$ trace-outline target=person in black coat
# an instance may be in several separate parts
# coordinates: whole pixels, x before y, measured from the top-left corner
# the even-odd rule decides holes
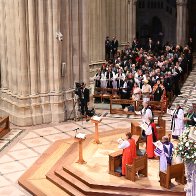
[[[192,53],[193,49],[193,42],[192,37],[190,37],[188,43],[187,44],[189,48],[191,51]]]
[[[88,110],[88,103],[90,100],[90,96],[89,89],[84,86],[86,86],[84,82],[83,84],[82,82],[81,87],[78,92],[79,100],[80,100],[81,114],[83,115],[87,114]]]
[[[117,53],[119,44],[117,38],[116,40],[116,36],[114,37],[113,38],[111,42],[112,56],[113,59],[114,57]]]
[[[107,62],[110,58],[111,44],[109,37],[110,36],[107,36],[105,42],[105,59]]]

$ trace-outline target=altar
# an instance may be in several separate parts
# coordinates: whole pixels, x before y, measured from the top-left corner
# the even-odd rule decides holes
[[[137,195],[143,193],[147,196],[154,195],[179,195],[177,196],[185,195],[184,190],[184,186],[173,182],[173,185],[171,189],[166,189],[160,186],[159,179],[159,160],[148,160],[148,173],[147,177],[143,176],[136,176],[136,181],[134,182],[128,180],[124,177],[119,177],[109,174],[109,154],[118,151],[118,144],[117,142],[118,138],[124,137],[128,129],[118,129],[105,133],[100,133],[100,138],[103,143],[98,145],[93,143],[94,139],[94,134],[87,136],[83,144],[83,156],[86,164],[80,164],[76,163],[78,159],[78,143],[73,139],[61,140],[54,143],[38,160],[19,180],[19,184],[29,191],[37,195],[41,195],[42,191],[49,188],[51,193],[57,194],[56,186],[63,192],[58,191],[58,196],[63,195],[66,193],[77,195],[97,195],[101,194],[110,195]],[[52,182],[53,186],[47,186],[46,180]],[[59,153],[61,153],[56,161],[53,160]]]

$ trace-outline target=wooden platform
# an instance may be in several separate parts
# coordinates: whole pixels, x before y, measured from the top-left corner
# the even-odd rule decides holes
[[[183,191],[184,186],[176,184],[169,190],[160,187],[158,180],[158,160],[149,160],[149,173],[148,177],[141,177],[135,180],[137,182],[132,182],[122,177],[118,177],[108,174],[108,154],[117,150],[117,144],[116,140],[127,132],[129,129],[119,130],[120,129],[109,132],[100,133],[100,139],[102,144],[97,145],[93,143],[93,135],[89,135],[84,143],[84,158],[87,163],[83,165],[76,164],[78,157],[78,144],[73,139],[61,140],[54,143],[18,181],[20,185],[34,195],[45,195],[50,196],[59,195],[57,196],[66,195],[94,195],[92,196],[101,195],[122,195],[137,196],[141,195],[145,196],[156,195],[174,195],[178,196],[185,195]]]

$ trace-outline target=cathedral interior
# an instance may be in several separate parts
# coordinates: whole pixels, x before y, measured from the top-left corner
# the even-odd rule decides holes
[[[136,39],[140,40],[141,47],[144,47],[150,37],[154,42],[160,41],[164,45],[170,44],[185,47],[191,37],[193,41],[192,46],[196,50],[196,0],[190,0],[21,0],[0,0],[0,123],[1,117],[10,116],[7,125],[10,131],[2,136],[0,127],[0,196],[47,195],[51,196],[62,195],[130,195],[130,191],[135,195],[185,195],[184,186],[174,182],[171,190],[160,188],[158,171],[159,165],[158,160],[148,160],[148,178],[142,181],[142,177],[138,179],[138,184],[108,174],[108,154],[118,150],[116,140],[124,135],[131,127],[131,121],[134,120],[142,123],[142,118],[135,115],[117,114],[111,114],[111,105],[107,103],[95,103],[93,95],[95,91],[95,73],[102,65],[107,63],[105,56],[106,52],[104,43],[107,36],[111,38],[116,37],[119,43],[118,50],[122,51]],[[100,139],[103,143],[99,145],[93,145],[95,126],[91,121],[79,116],[75,93],[77,83],[85,83],[90,92],[90,100],[89,107],[95,109],[96,114],[107,114],[99,124]],[[196,69],[194,65],[196,61],[196,53],[192,50],[193,60],[193,67],[181,85],[181,95],[175,97],[171,105],[172,110],[177,103],[189,107],[196,102]],[[81,132],[87,135],[88,145],[91,150],[87,149],[84,143],[84,156],[87,161],[86,167],[79,167],[75,162],[78,153],[75,149],[74,139],[76,132]],[[170,114],[165,113],[161,116],[165,121],[165,132],[170,135],[171,118]],[[88,179],[99,184],[93,188]],[[113,184],[120,183],[119,188],[112,189]],[[77,169],[79,178],[72,175]],[[136,186],[134,190],[128,190],[130,186]],[[144,191],[148,185],[152,191]],[[142,143],[139,147],[144,148],[146,144]],[[127,190],[119,191],[126,186]]]

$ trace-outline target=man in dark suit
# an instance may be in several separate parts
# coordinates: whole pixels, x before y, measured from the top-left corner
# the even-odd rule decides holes
[[[109,36],[107,36],[105,42],[105,59],[107,62],[110,58],[111,44],[110,39],[109,41]]]
[[[192,53],[193,51],[193,42],[192,37],[190,37],[188,43],[187,44],[189,48],[191,51]]]
[[[86,86],[85,83],[81,83],[81,87],[78,92],[78,94],[80,101],[81,113],[82,115],[87,114],[88,110],[88,103],[90,99],[89,95],[90,97],[89,89],[84,86]]]
[[[147,43],[146,48],[147,51],[152,51],[150,52],[154,51],[154,46],[153,42],[151,38],[149,38]]]
[[[114,57],[117,53],[119,44],[118,43],[118,39],[117,41],[116,37],[117,36],[113,37],[111,44],[112,48],[112,53],[113,59]]]

